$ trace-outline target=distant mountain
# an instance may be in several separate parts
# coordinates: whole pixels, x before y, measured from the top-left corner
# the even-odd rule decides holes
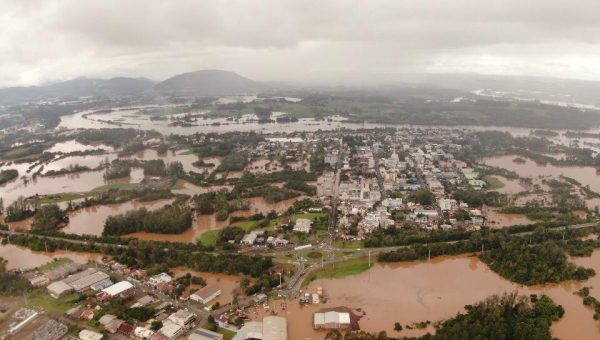
[[[180,74],[159,83],[155,85],[155,90],[164,95],[197,96],[216,96],[237,94],[244,93],[255,93],[261,90],[264,86],[261,84],[230,71],[216,70],[203,70],[199,71]]]
[[[75,98],[89,96],[103,96],[112,97],[138,95],[152,90],[154,84],[151,80],[144,78],[137,78],[117,77],[109,79],[86,78],[82,77],[66,81],[43,86],[19,87],[12,87],[0,89],[0,102],[5,103],[15,103],[57,98],[62,99]]]

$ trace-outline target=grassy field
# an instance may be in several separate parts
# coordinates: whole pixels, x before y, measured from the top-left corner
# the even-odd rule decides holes
[[[49,204],[62,202],[66,202],[83,198],[91,196],[90,194],[84,193],[62,193],[60,194],[56,194],[47,196],[37,200],[36,202],[40,204]]]
[[[104,191],[112,189],[134,189],[140,187],[140,183],[112,183],[114,184],[109,184],[98,187],[93,189],[92,191]]]
[[[496,177],[494,176],[484,176],[483,180],[488,184],[487,188],[488,190],[492,190],[499,189],[505,186],[505,184]]]
[[[298,219],[306,219],[313,220],[316,218],[322,217],[326,217],[328,215],[325,213],[304,213],[302,214],[296,214],[292,215],[291,220],[295,221]]]
[[[185,188],[183,184],[178,182],[177,182],[172,185],[171,190],[181,190]]]
[[[356,275],[362,273],[366,271],[373,266],[373,261],[369,267],[368,258],[360,258],[347,261],[328,265],[323,268],[313,272],[306,278],[302,285],[305,286],[311,282],[318,279],[333,279],[342,278],[347,276]]]
[[[39,306],[49,311],[63,313],[75,305],[69,301],[73,300],[77,296],[76,294],[70,295],[60,299],[55,299],[48,294],[42,291],[36,290],[28,296],[28,303],[33,306]]]
[[[215,246],[219,234],[219,230],[210,230],[205,232],[199,236],[198,240],[202,245],[207,246]]]
[[[345,249],[359,249],[364,248],[364,244],[363,241],[349,241],[337,240],[333,243],[336,248]]]
[[[305,254],[305,257],[309,259],[319,259],[323,258],[324,254],[322,251],[318,251],[314,250],[313,251],[309,251],[309,252]]]
[[[54,260],[47,263],[39,267],[38,268],[39,271],[44,272],[57,268],[57,267],[66,263],[72,262],[72,260],[68,258],[60,258],[55,260]]]
[[[224,340],[231,340],[236,334],[236,333],[230,330],[222,328],[218,328],[217,332],[224,335]]]
[[[257,222],[255,221],[247,220],[243,220],[245,221],[239,221],[231,224],[232,226],[236,226],[241,228],[247,232],[249,231],[255,226]]]

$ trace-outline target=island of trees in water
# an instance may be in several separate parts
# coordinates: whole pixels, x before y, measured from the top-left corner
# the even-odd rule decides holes
[[[175,234],[183,232],[191,227],[193,219],[191,209],[178,204],[164,206],[154,211],[148,211],[146,208],[142,208],[124,213],[125,214],[111,216],[106,220],[103,232],[104,236],[115,236],[139,232],[148,232],[168,234]]]

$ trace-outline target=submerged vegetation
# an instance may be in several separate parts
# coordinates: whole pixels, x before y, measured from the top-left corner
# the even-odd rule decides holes
[[[121,215],[111,216],[106,220],[103,232],[103,235],[108,235],[113,236],[128,234],[142,231],[167,234],[173,234],[180,233],[190,228],[192,223],[192,216],[191,209],[183,207],[179,205],[169,205],[154,211],[149,211],[144,208],[127,212]]]
[[[0,171],[0,185],[4,184],[18,177],[18,171],[13,169],[7,169],[9,170],[4,170]]]
[[[569,262],[567,257],[562,249],[554,242],[550,241],[539,244],[530,245],[525,242],[513,241],[504,243],[498,248],[483,253],[480,257],[491,269],[510,280],[521,284],[530,285],[548,283],[554,283],[569,280],[585,280],[595,275],[595,270],[577,266]]]

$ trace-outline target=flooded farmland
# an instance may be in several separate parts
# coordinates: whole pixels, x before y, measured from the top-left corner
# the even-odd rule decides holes
[[[222,221],[217,221],[215,213],[208,215],[197,215],[191,228],[180,234],[164,234],[141,232],[129,234],[125,237],[132,237],[145,240],[158,241],[165,241],[187,243],[191,243],[196,242],[197,238],[203,233],[210,230],[215,230],[224,228],[229,225],[229,219]],[[268,203],[262,197],[249,198],[251,208],[248,210],[241,210],[231,213],[228,217],[249,217],[255,214],[260,213],[266,214],[273,210],[281,212],[289,208],[297,200],[302,198],[296,198],[274,203]]]
[[[8,244],[4,245],[0,245],[0,257],[7,260],[7,269],[29,269],[37,267],[44,264],[53,259],[64,257],[69,258],[76,262],[84,264],[90,261],[95,261],[103,256],[99,254],[89,253],[81,253],[58,250],[54,252],[43,252],[33,251],[27,248]]]
[[[7,205],[16,200],[19,196],[28,197],[39,195],[46,195],[62,193],[77,193],[90,191],[105,184],[116,183],[138,183],[144,178],[139,176],[140,172],[131,171],[133,176],[115,180],[105,181],[103,177],[104,171],[89,171],[69,174],[60,176],[39,177],[25,181],[21,179],[8,183],[0,187],[0,194],[3,199],[5,204]]]
[[[518,163],[513,161],[516,156],[512,155],[492,157],[483,159],[483,163],[513,171],[519,174],[519,176],[529,178],[536,178],[540,176],[551,176],[558,179],[561,175],[575,179],[584,186],[589,185],[592,190],[597,192],[600,191],[600,177],[597,173],[595,167],[585,166],[555,166],[550,164],[544,165],[540,165],[529,159],[524,163]]]
[[[464,312],[464,306],[478,302],[491,295],[515,291],[521,294],[547,294],[565,308],[566,313],[560,321],[553,324],[552,330],[553,336],[563,339],[591,340],[600,338],[600,322],[593,319],[593,311],[584,305],[580,297],[573,293],[585,286],[593,286],[592,294],[600,298],[600,277],[596,276],[585,282],[568,282],[557,284],[528,287],[509,282],[492,271],[474,256],[456,256],[439,258],[427,261],[391,264],[377,264],[371,269],[361,274],[340,279],[323,279],[312,282],[307,288],[307,292],[315,292],[318,287],[323,287],[329,299],[326,304],[299,306],[296,301],[289,301],[286,312],[277,307],[277,302],[272,303],[279,314],[288,316],[288,330],[291,339],[322,339],[326,332],[312,330],[312,313],[322,308],[344,306],[354,309],[361,308],[365,314],[359,322],[362,330],[373,332],[384,330],[391,336],[419,336],[428,330],[406,330],[399,332],[393,331],[394,323],[399,322],[404,326],[427,320],[434,322],[452,317],[459,312]],[[591,267],[600,272],[600,251],[596,251],[591,258],[574,259],[577,264]]]
[[[216,273],[194,271],[184,267],[177,267],[173,269],[174,278],[178,278],[184,276],[189,273],[193,276],[202,277],[206,282],[207,286],[216,287],[222,291],[220,295],[210,302],[210,304],[214,304],[218,302],[221,306],[231,302],[235,293],[239,291],[239,287],[242,277],[237,275],[231,275]],[[201,286],[193,286],[194,289],[201,288]]]
[[[135,209],[145,208],[150,211],[158,209],[174,201],[170,200],[160,200],[149,202],[130,201],[125,203],[87,207],[73,212],[69,214],[69,222],[67,226],[61,230],[64,232],[81,235],[85,234],[90,235],[101,236],[105,222],[110,216],[122,214]]]

